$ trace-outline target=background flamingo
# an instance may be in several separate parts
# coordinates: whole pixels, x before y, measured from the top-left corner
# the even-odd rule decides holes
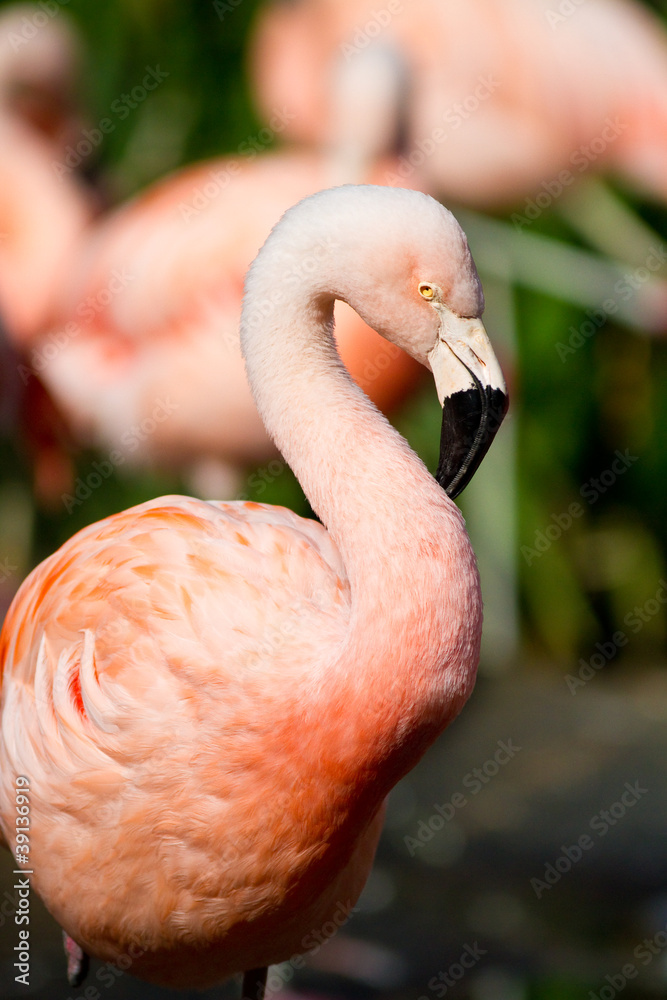
[[[76,95],[81,65],[81,42],[66,14],[56,19],[34,4],[13,4],[0,11],[0,336],[3,359],[2,387],[4,415],[3,432],[31,457],[34,494],[41,504],[52,509],[72,483],[72,467],[68,452],[69,440],[63,419],[40,379],[52,347],[49,343],[46,356],[35,348],[35,338],[52,327],[54,302],[62,287],[80,238],[92,219],[94,204],[90,191],[71,172],[59,173],[55,166],[61,162],[67,144],[77,135],[84,121]]]
[[[488,447],[506,406],[503,379],[479,318],[484,299],[464,235],[452,216],[426,195],[380,188],[343,188],[320,194],[287,213],[249,272],[242,341],[257,407],[328,530],[282,509],[166,496],[87,527],[29,576],[9,612],[1,637],[3,669],[0,816],[5,838],[20,860],[26,851],[15,843],[16,774],[29,774],[31,878],[56,918],[83,948],[112,961],[131,955],[133,974],[172,986],[206,986],[241,968],[254,970],[304,949],[304,935],[355,902],[366,879],[380,831],[383,797],[462,707],[473,686],[481,629],[481,599],[474,557],[460,514],[406,443],[346,375],[333,345],[333,299],[339,296],[432,371],[445,409],[439,481],[453,496],[465,486]],[[294,284],[291,276],[324,244],[311,271]]]
[[[85,122],[80,99],[83,52],[81,39],[66,11],[59,8],[49,10],[32,3],[8,4],[0,10],[0,113],[21,120],[42,136],[49,145],[53,158],[58,161],[69,144],[78,140]]]
[[[54,303],[66,279],[77,245],[92,218],[93,206],[89,191],[81,184],[77,174],[59,169],[67,144],[78,134],[84,121],[77,98],[81,65],[81,43],[68,15],[50,16],[36,4],[18,3],[0,9],[0,313],[8,336],[17,347],[27,347],[52,324]]]
[[[4,343],[4,367],[3,390],[11,393],[14,403],[13,416],[8,420],[7,429],[15,432],[31,454],[35,494],[39,501],[50,507],[59,502],[63,491],[71,487],[72,475],[71,463],[67,453],[65,427],[55,405],[44,389],[43,376],[54,345],[43,339],[38,347],[35,337],[51,329],[55,314],[55,299],[60,293],[79,241],[92,217],[92,207],[89,197],[73,177],[62,183],[56,179],[51,166],[51,146],[23,122],[0,116],[0,326]]]
[[[61,336],[63,345],[44,369],[44,378],[80,440],[112,452],[120,463],[186,470],[200,495],[232,496],[240,488],[243,469],[272,459],[277,454],[257,413],[245,377],[238,337],[243,274],[275,222],[289,205],[326,184],[326,165],[318,154],[266,155],[248,163],[224,158],[188,168],[160,182],[100,223],[90,234],[74,264],[70,259],[57,322],[35,346],[35,350]],[[385,411],[396,405],[419,378],[419,366],[397,348],[385,343],[342,303],[337,308],[336,336],[345,361],[355,379]],[[299,265],[290,279],[297,286],[326,250],[325,244]]]
[[[610,287],[623,276],[622,266],[609,266],[606,257],[637,267],[645,264],[648,247],[660,238],[590,175],[609,171],[653,197],[667,201],[667,36],[660,22],[630,0],[595,0],[565,17],[547,0],[475,0],[444,5],[432,0],[389,6],[378,13],[371,2],[298,0],[291,4],[276,2],[261,8],[249,52],[250,73],[261,113],[280,106],[291,110],[282,137],[326,150],[350,181],[376,163],[378,154],[400,151],[398,163],[384,173],[384,183],[411,185],[471,209],[514,209],[514,227],[486,226],[483,217],[463,215],[466,231],[480,230],[480,242],[504,270],[520,282],[577,303],[597,307],[600,281]],[[605,255],[602,259],[578,258],[544,239],[537,241],[529,229],[545,205],[557,205],[571,227]],[[642,289],[631,309],[630,323],[650,332],[664,333],[667,293],[663,280]]]
[[[340,142],[340,103],[347,93],[340,79],[373,50],[390,51],[395,65],[393,84],[387,72],[383,118],[395,122],[388,138],[403,148],[405,176],[450,199],[483,209],[510,206],[531,195],[565,169],[611,169],[663,201],[667,199],[667,41],[661,23],[640,6],[623,0],[589,0],[568,17],[558,14],[550,0],[462,0],[444,5],[434,0],[419,0],[378,13],[371,0],[297,0],[268,4],[259,14],[248,61],[259,105],[265,115],[277,107],[288,107],[293,115],[285,129],[284,137],[322,147]],[[350,91],[348,100],[352,115],[356,94]],[[595,149],[588,154],[583,151],[596,141]],[[400,73],[406,85],[394,82]],[[579,162],[570,159],[579,151]]]
[[[9,337],[20,347],[34,346],[38,337],[54,323],[55,303],[66,281],[80,241],[92,217],[92,209],[86,194],[73,177],[58,179],[53,171],[49,146],[30,128],[11,118],[0,119],[0,309]],[[39,358],[34,358],[35,366],[39,372]]]

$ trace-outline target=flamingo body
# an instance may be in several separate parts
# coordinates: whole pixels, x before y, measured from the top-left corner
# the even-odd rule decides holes
[[[242,329],[243,352],[257,408],[327,529],[287,511],[250,503],[208,503],[181,497],[163,497],[88,526],[32,572],[16,596],[0,637],[1,684],[0,821],[6,842],[14,848],[15,784],[20,774],[29,780],[32,882],[75,944],[146,979],[172,986],[204,987],[242,969],[255,969],[308,949],[311,931],[350,914],[372,863],[385,796],[461,708],[473,687],[481,630],[481,598],[475,560],[459,511],[410,448],[344,371],[333,340],[333,300],[341,298],[421,363],[432,368],[443,403],[445,454],[438,480],[453,493],[471,477],[504,411],[504,383],[479,317],[484,301],[465,237],[450,213],[420,192],[353,186],[323,192],[291,208],[268,238],[247,277]],[[327,236],[330,242],[309,273],[293,284],[289,278]]]
[[[341,761],[296,782],[295,762],[307,775],[316,764],[320,736],[316,729],[294,728],[293,714],[305,697],[315,712],[330,649],[339,641],[350,610],[349,584],[338,552],[319,523],[300,518],[287,510],[258,505],[207,503],[166,496],[84,529],[30,576],[6,621],[3,750],[4,800],[9,801],[18,772],[30,779],[32,881],[61,925],[91,952],[110,962],[132,959],[132,973],[178,986],[215,982],[236,971],[276,961],[334,914],[349,916],[369,871],[381,825],[381,799],[375,798],[358,836],[359,804],[344,803],[333,790],[353,786],[354,776]],[[345,700],[351,694],[342,684],[328,710],[340,718],[340,732],[330,738],[345,740]],[[314,785],[323,781],[332,795],[312,813]],[[30,724],[25,735],[9,721],[14,714]],[[178,961],[171,968],[165,955],[179,942]],[[141,622],[156,622],[142,636],[136,634]],[[337,829],[323,844],[317,834]],[[250,835],[258,826],[266,831],[261,839]]]

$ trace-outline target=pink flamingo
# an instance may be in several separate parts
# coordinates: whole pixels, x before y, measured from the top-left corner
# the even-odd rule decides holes
[[[80,241],[92,218],[91,206],[85,193],[72,177],[66,182],[58,180],[53,171],[48,147],[42,138],[21,122],[0,116],[0,311],[9,336],[15,344],[25,348],[34,344],[37,337],[54,322],[56,302],[78,249]]]
[[[65,13],[56,9],[57,16],[33,3],[8,4],[0,13],[0,314],[8,337],[19,347],[29,346],[53,321],[53,306],[79,243],[92,218],[93,202],[74,174],[57,170],[66,144],[83,124],[75,99],[81,60],[81,43]]]
[[[83,235],[93,215],[89,199],[73,177],[59,182],[51,167],[52,149],[49,142],[21,121],[0,113],[0,338],[3,342],[6,392],[11,382],[15,409],[14,421],[23,427],[31,444],[35,494],[43,505],[53,506],[71,485],[71,463],[65,447],[64,426],[42,384],[47,358],[36,349],[35,339],[54,322],[56,300]]]
[[[0,12],[0,114],[22,121],[43,138],[56,162],[60,159],[68,144],[79,139],[85,121],[78,98],[83,57],[83,46],[73,23],[61,7],[49,8],[35,3],[16,3],[4,6]]]
[[[84,232],[92,221],[93,206],[88,193],[72,173],[62,174],[56,168],[66,140],[81,123],[73,97],[79,70],[80,52],[79,41],[65,15],[54,18],[33,3],[11,4],[0,13],[0,314],[7,335],[18,348],[30,347],[37,337],[54,322],[54,305]]]
[[[244,995],[261,996],[266,966],[304,950],[310,930],[348,915],[368,875],[380,830],[384,797],[460,710],[474,685],[483,611],[474,556],[459,511],[405,442],[348,376],[334,347],[333,299],[343,299],[375,328],[433,371],[444,414],[439,482],[452,497],[464,488],[488,447],[507,405],[502,376],[482,324],[483,295],[464,234],[450,213],[421,192],[374,187],[345,187],[319,193],[289,211],[267,239],[247,277],[242,327],[243,351],[257,408],[325,526],[265,505],[164,496],[86,527],[27,577],[8,614],[0,640],[3,671],[0,760],[0,813],[3,836],[67,936],[74,974],[77,946],[148,980],[176,987],[207,986],[245,968]],[[315,262],[297,282],[292,276],[311,257]]]
[[[75,263],[68,261],[70,277],[61,296],[58,322],[36,346],[59,343],[43,373],[50,390],[61,405],[77,438],[104,449],[119,464],[143,464],[186,470],[199,495],[233,496],[238,490],[243,469],[272,460],[276,451],[256,410],[245,376],[238,335],[244,273],[275,222],[293,202],[326,186],[326,167],[318,154],[268,154],[253,161],[222,159],[187,168],[155,185],[92,229]],[[385,342],[343,303],[336,310],[336,336],[345,362],[355,378],[384,411],[396,405],[417,380],[420,366],[396,347]],[[326,250],[326,239],[291,277],[298,284]]]
[[[259,12],[249,63],[259,105],[265,115],[283,107],[291,113],[283,137],[324,148],[347,146],[354,137],[362,148],[356,156],[363,161],[375,155],[379,130],[396,145],[400,135],[405,152],[395,180],[410,183],[473,207],[494,208],[512,206],[568,170],[574,180],[587,169],[610,169],[663,201],[667,200],[667,41],[662,23],[639,4],[623,0],[587,0],[565,16],[551,0],[460,0],[443,4],[436,0],[388,3],[379,11],[373,0],[275,0]],[[384,61],[369,98],[359,88],[345,84],[345,76],[362,77],[361,63]],[[344,123],[357,118],[356,107],[367,99],[375,105],[374,123],[364,155],[364,133]]]

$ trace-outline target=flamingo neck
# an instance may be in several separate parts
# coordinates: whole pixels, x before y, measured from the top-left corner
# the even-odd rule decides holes
[[[414,763],[462,706],[474,685],[481,629],[481,602],[476,564],[461,515],[405,441],[350,378],[337,353],[333,339],[333,297],[318,296],[303,288],[286,303],[281,283],[271,284],[265,271],[261,273],[262,300],[253,300],[258,272],[248,282],[242,335],[249,378],[261,416],[343,557],[351,589],[350,621],[342,644],[313,676],[313,686],[340,780],[364,787],[363,770],[380,799]],[[346,704],[344,712],[331,712],[336,703]],[[321,737],[314,750],[321,754]]]

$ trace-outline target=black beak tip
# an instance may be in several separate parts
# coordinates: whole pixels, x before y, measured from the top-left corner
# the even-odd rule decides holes
[[[484,387],[475,379],[476,385],[471,389],[454,393],[444,401],[439,465],[436,474],[437,481],[451,499],[455,499],[468,485],[488,450],[508,409],[509,401],[507,394],[499,388]]]

